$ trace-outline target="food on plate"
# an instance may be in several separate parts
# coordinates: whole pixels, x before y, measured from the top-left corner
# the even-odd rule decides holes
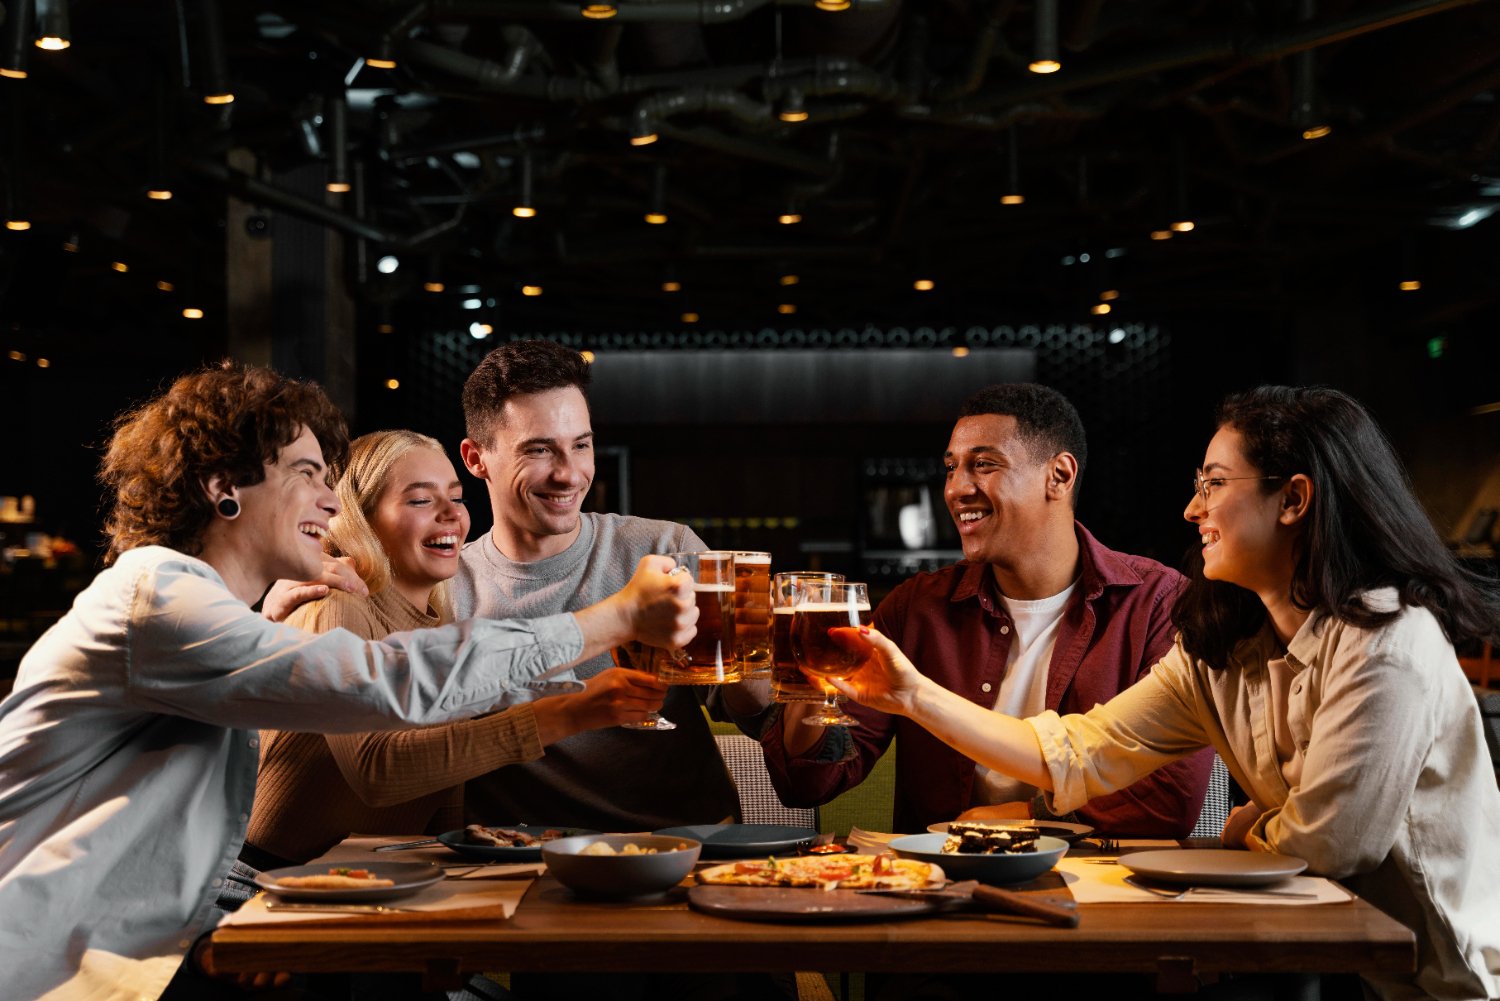
[[[816,857],[770,858],[763,861],[745,861],[717,866],[699,873],[700,882],[716,885],[755,886],[815,887],[825,889],[919,889],[943,878],[941,870],[930,863],[898,858],[889,852],[874,856],[854,855]]]
[[[505,847],[536,847],[543,843],[566,836],[568,832],[555,829],[547,829],[538,834],[514,829],[470,824],[465,828],[466,840],[471,843]]]
[[[968,822],[955,822],[949,825],[948,836],[941,850],[945,854],[1022,854],[1035,852],[1039,831],[1035,828],[1007,826]]]
[[[393,880],[376,876],[368,870],[360,868],[334,867],[326,874],[301,876],[281,877],[276,880],[276,886],[304,889],[358,889],[388,887],[395,885]]]
[[[673,848],[661,849],[654,847],[643,847],[632,842],[622,845],[618,850],[607,842],[603,841],[591,842],[577,854],[589,856],[624,856],[657,854],[661,850],[687,850],[690,846],[685,843],[680,843]]]

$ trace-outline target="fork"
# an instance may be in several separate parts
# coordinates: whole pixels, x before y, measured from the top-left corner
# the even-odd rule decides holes
[[[1125,876],[1123,881],[1130,886],[1167,899],[1174,900],[1182,898],[1188,891],[1187,889],[1179,890],[1174,890],[1151,885],[1134,876]]]
[[[265,908],[269,911],[289,911],[309,913],[413,913],[416,909],[393,907],[376,904],[341,904],[331,903],[325,904],[266,901]]]

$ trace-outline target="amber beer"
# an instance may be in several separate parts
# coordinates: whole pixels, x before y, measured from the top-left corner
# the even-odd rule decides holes
[[[868,649],[857,643],[841,642],[828,633],[838,627],[857,627],[870,623],[872,611],[867,603],[844,603],[803,603],[795,607],[792,630],[792,647],[797,664],[805,673],[828,677],[844,678],[857,671],[868,659]]]
[[[743,679],[770,677],[771,554],[763,552],[735,552],[734,557],[734,625],[736,658],[740,663]]]
[[[662,658],[658,673],[663,680],[676,684],[719,684],[741,680],[741,672],[735,660],[735,640],[733,556],[724,552],[672,554],[679,567],[692,575],[695,598],[699,613],[696,634],[684,649]]]
[[[770,636],[770,651],[773,700],[777,702],[821,702],[825,698],[820,688],[810,682],[797,666],[792,647],[792,622],[795,603],[799,596],[799,585],[803,583],[830,583],[844,581],[844,575],[812,571],[775,573],[771,594],[772,608]]]

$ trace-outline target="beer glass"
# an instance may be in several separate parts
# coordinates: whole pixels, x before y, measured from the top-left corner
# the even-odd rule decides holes
[[[696,634],[684,649],[670,652],[659,660],[657,674],[663,680],[675,684],[721,684],[740,681],[741,671],[735,659],[734,578],[734,555],[729,551],[707,551],[703,552],[667,554],[678,566],[673,572],[687,572],[691,577],[699,614]]]
[[[798,668],[792,652],[791,629],[794,609],[799,593],[799,585],[802,581],[825,584],[845,581],[845,575],[812,571],[796,571],[776,573],[772,582],[770,652],[773,701],[785,703],[796,702],[822,702],[825,696],[820,688],[810,683]]]
[[[734,605],[735,653],[741,669],[742,680],[769,678],[771,674],[770,648],[771,588],[770,569],[773,557],[767,552],[737,551],[733,553],[735,586]]]
[[[856,636],[858,628],[871,622],[871,611],[866,584],[849,582],[822,583],[804,582],[799,587],[800,594],[794,609],[792,628],[792,647],[797,666],[806,674],[815,678],[846,678],[859,670],[869,656],[869,645]],[[810,725],[827,726],[833,725],[858,726],[858,721],[840,710],[836,692],[828,686],[822,708],[802,721]]]
[[[666,652],[656,648],[647,646],[634,639],[625,644],[612,649],[611,654],[615,666],[637,670],[653,674],[659,674],[658,667]],[[648,718],[637,722],[620,723],[621,727],[626,729],[663,731],[675,729],[677,725],[654,710]]]

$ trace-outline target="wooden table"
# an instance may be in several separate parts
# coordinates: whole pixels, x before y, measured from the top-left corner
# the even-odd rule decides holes
[[[993,972],[998,971],[1154,972],[1165,989],[1191,989],[1198,975],[1232,971],[1293,972],[1409,972],[1415,968],[1415,948],[1412,933],[1364,901],[1308,907],[1194,904],[1083,904],[1077,929],[1049,927],[1003,916],[943,915],[909,920],[846,924],[773,924],[722,919],[688,910],[683,889],[649,902],[581,901],[547,875],[533,884],[512,920],[479,922],[455,920],[408,922],[393,916],[294,926],[220,929],[213,936],[215,963],[222,971],[421,971],[434,988],[457,983],[461,974],[482,971],[883,971]]]

